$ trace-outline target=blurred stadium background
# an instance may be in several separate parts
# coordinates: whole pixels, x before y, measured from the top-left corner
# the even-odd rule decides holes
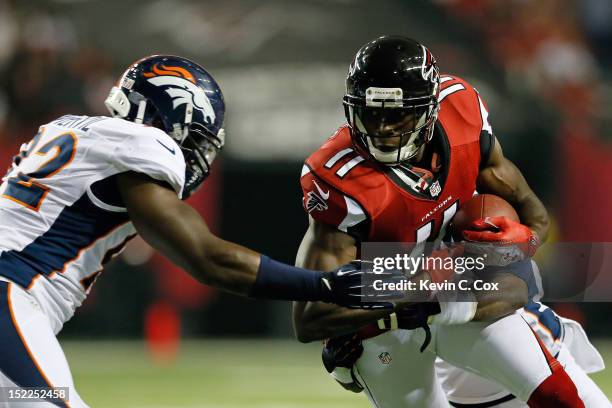
[[[117,75],[132,61],[152,53],[180,54],[197,60],[215,75],[226,95],[228,145],[206,185],[191,201],[219,235],[291,263],[306,226],[298,180],[302,160],[344,121],[341,103],[346,70],[353,54],[366,41],[386,33],[404,34],[426,43],[437,57],[442,71],[461,75],[474,84],[489,104],[492,124],[508,155],[517,163],[556,219],[553,240],[612,242],[612,151],[610,134],[612,91],[612,3],[608,0],[383,0],[374,2],[365,0],[234,0],[188,1],[156,0],[109,1],[93,0],[0,1],[0,166],[7,166],[20,144],[30,139],[40,124],[63,114],[106,114],[102,102]],[[342,392],[323,372],[318,345],[302,345],[292,340],[290,304],[240,299],[203,287],[154,253],[144,242],[135,240],[105,272],[86,302],[60,334],[81,394],[93,407],[310,407],[366,407],[365,397]],[[561,314],[581,321],[609,364],[612,360],[610,303],[562,303],[555,306]],[[612,395],[612,376],[605,372],[594,377]]]

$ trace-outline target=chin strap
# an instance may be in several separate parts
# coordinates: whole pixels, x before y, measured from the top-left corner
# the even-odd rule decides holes
[[[399,167],[403,172],[410,180],[409,184],[416,191],[422,193],[427,191],[434,179],[434,174],[429,170],[407,164],[401,164]]]
[[[435,179],[435,175],[441,170],[440,156],[435,151],[432,155],[431,164],[431,170],[411,165],[407,163],[403,163],[398,166],[411,180],[410,184],[415,191],[422,193],[426,193],[431,186]]]
[[[138,124],[142,124],[144,119],[147,103],[145,99],[143,99],[139,101],[138,106],[136,117],[135,116],[134,122]]]
[[[438,153],[433,151],[431,163],[431,168],[433,173],[438,173],[442,167],[440,161],[440,157]]]

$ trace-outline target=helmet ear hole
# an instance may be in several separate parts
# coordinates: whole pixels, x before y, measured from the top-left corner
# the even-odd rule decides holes
[[[130,102],[127,96],[123,91],[123,90],[117,87],[113,87],[110,92],[104,103],[108,110],[111,116],[124,118],[128,116],[131,108]]]

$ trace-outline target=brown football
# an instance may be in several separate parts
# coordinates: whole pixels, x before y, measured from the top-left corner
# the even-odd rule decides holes
[[[490,194],[480,194],[473,197],[462,205],[456,215],[453,217],[451,225],[451,233],[456,240],[461,240],[463,231],[474,221],[482,218],[489,217],[503,216],[517,222],[520,221],[519,216],[511,205],[506,201],[500,197]]]

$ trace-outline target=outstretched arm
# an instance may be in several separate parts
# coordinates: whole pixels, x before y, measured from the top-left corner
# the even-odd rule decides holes
[[[210,232],[204,221],[194,209],[177,198],[176,193],[165,184],[138,173],[124,173],[119,176],[118,187],[131,219],[137,231],[147,242],[201,282],[235,294],[262,298],[288,300],[319,300],[345,304],[355,298],[346,298],[347,288],[353,285],[350,274],[340,274],[313,271],[282,264],[239,245],[222,240]]]
[[[136,173],[126,173],[119,177],[119,188],[132,222],[140,235],[152,246],[161,252],[179,266],[191,274],[202,283],[221,288],[230,292],[241,295],[249,294],[255,282],[261,258],[260,254],[235,244],[222,240],[210,232],[206,224],[197,211],[177,198],[176,193],[163,184]]]

